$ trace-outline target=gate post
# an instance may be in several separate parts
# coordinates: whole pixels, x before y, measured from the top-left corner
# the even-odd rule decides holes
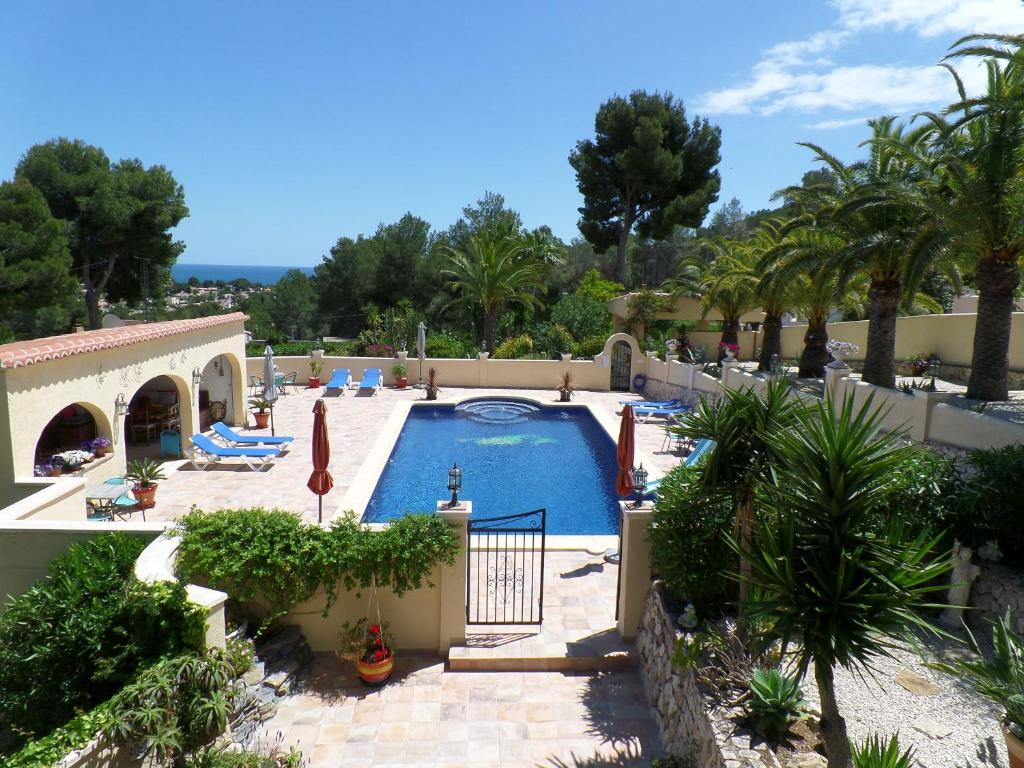
[[[653,504],[645,501],[638,509],[626,502],[620,502],[622,513],[622,523],[620,561],[621,588],[618,596],[617,631],[622,639],[629,640],[634,638],[640,623],[646,597],[651,581],[650,547],[648,528],[653,510]]]
[[[437,515],[450,525],[461,545],[452,565],[441,564],[438,587],[440,594],[439,653],[446,655],[452,645],[463,643],[466,638],[466,628],[467,556],[466,546],[467,536],[467,525],[472,509],[471,501],[461,500],[456,507],[448,507],[448,501],[437,501]]]

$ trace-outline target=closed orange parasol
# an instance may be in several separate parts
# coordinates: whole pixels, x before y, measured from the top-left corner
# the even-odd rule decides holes
[[[629,496],[635,489],[632,469],[634,460],[634,442],[635,420],[633,409],[631,405],[625,405],[622,410],[622,415],[617,445],[617,460],[619,469],[616,480],[616,491],[617,495],[624,498]]]
[[[318,495],[319,506],[318,511],[318,522],[322,522],[322,510],[323,496],[333,488],[333,479],[328,469],[330,458],[330,447],[326,419],[326,407],[323,399],[318,399],[313,409],[314,417],[312,436],[312,457],[313,469],[306,486],[314,493]]]

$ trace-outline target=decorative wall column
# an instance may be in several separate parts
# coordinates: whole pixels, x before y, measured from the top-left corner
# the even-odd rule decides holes
[[[488,381],[488,366],[489,352],[483,351],[478,354],[478,386],[485,387],[489,386]]]
[[[722,374],[722,384],[725,386],[733,386],[730,379],[734,371],[739,371],[740,367],[740,362],[736,360],[729,361],[724,359],[721,364]]]
[[[632,640],[637,634],[651,580],[650,547],[648,528],[654,508],[652,502],[645,502],[639,507],[634,507],[628,502],[620,502],[622,526],[620,557],[620,584],[617,611],[617,631],[624,640]]]
[[[449,507],[449,501],[437,501],[437,514],[452,527],[460,543],[460,547],[452,565],[441,565],[438,588],[440,592],[440,626],[438,642],[440,655],[446,654],[452,645],[463,643],[466,637],[467,552],[467,524],[472,511],[472,501],[461,500],[457,506]]]
[[[832,395],[833,399],[837,400],[841,400],[845,389],[845,381],[853,371],[845,366],[838,368],[825,366],[825,376],[824,378],[826,391]]]

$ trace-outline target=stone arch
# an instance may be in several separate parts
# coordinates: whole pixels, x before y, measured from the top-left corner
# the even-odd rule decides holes
[[[617,389],[613,380],[614,367],[613,365],[614,353],[617,345],[628,345],[630,367],[629,378],[638,373],[646,373],[646,363],[637,341],[631,334],[623,333],[614,333],[607,339],[602,353],[598,358],[600,365],[608,371],[609,389]],[[620,381],[618,389],[629,389],[628,384],[624,385]]]
[[[159,445],[154,449],[148,448],[158,442],[166,422],[172,418],[171,407],[176,405],[179,434],[187,437],[195,432],[195,408],[189,383],[179,375],[171,372],[162,372],[141,383],[128,399],[129,407],[121,427],[125,443],[126,460],[130,461],[143,455],[153,454],[154,458],[159,452]],[[183,436],[182,447],[186,444]]]
[[[219,412],[218,403],[222,404],[224,413],[221,418],[227,423],[233,425],[242,425],[245,421],[245,391],[244,368],[236,356],[229,352],[221,352],[209,359],[202,370],[202,378],[197,399],[200,416],[200,426],[204,426],[204,415],[211,424]]]

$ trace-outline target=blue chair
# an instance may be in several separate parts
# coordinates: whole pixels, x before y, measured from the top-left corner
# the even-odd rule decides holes
[[[191,464],[195,468],[203,470],[225,459],[232,458],[239,458],[253,471],[268,466],[270,461],[280,453],[280,449],[276,447],[261,448],[257,447],[247,447],[243,448],[225,447],[217,444],[207,436],[202,434],[195,434],[190,437],[191,447],[189,451]]]
[[[364,369],[362,381],[353,384],[359,391],[370,390],[374,396],[378,390],[382,388],[383,376],[382,370],[377,368]]]
[[[284,446],[290,444],[295,437],[284,436],[245,435],[237,432],[222,422],[218,421],[213,424],[211,428],[226,443],[226,447],[240,447],[248,445]]]
[[[344,395],[347,387],[351,385],[352,377],[349,368],[333,368],[331,379],[324,385],[325,393],[332,390],[340,390],[341,395]]]
[[[703,439],[698,441],[694,449],[684,460],[681,465],[684,467],[692,467],[706,454],[715,447],[715,441],[708,439]],[[663,476],[650,482],[644,494],[644,500],[657,500]]]
[[[145,521],[145,512],[144,508],[139,507],[137,502],[130,490],[123,494],[113,501],[111,510],[112,514],[124,518],[140,508]],[[103,482],[106,485],[121,485],[130,484],[126,477],[112,477]]]
[[[659,417],[664,418],[683,414],[692,410],[691,406],[685,405],[670,407],[634,407],[634,414],[641,423],[652,417]]]

